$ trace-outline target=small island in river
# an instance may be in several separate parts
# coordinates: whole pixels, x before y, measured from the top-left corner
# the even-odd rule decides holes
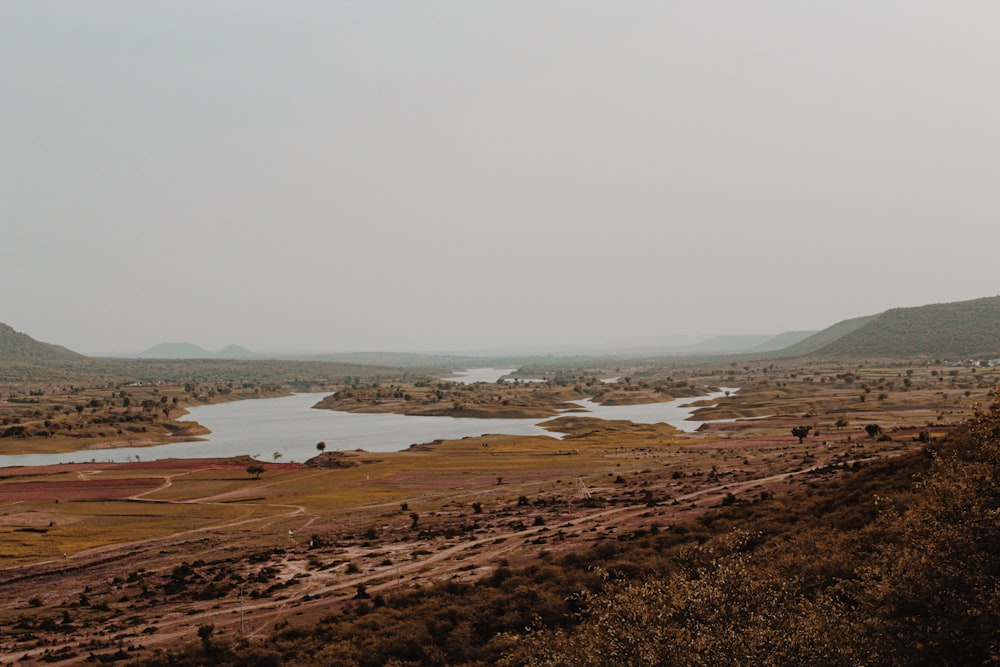
[[[440,416],[482,418],[546,418],[582,409],[573,402],[588,398],[601,405],[634,405],[667,402],[684,397],[702,396],[716,389],[687,382],[634,383],[630,380],[608,383],[594,378],[573,382],[558,378],[534,382],[507,382],[462,384],[448,381],[429,382],[352,385],[325,398],[316,404],[316,408],[359,413],[391,413],[415,416]]]

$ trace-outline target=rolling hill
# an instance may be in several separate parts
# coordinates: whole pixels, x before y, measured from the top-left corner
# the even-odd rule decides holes
[[[752,352],[768,352],[782,350],[798,343],[817,333],[814,331],[788,331],[774,336],[765,341],[753,349]]]
[[[215,354],[210,356],[219,358],[230,359],[249,359],[258,358],[262,356],[242,346],[234,344],[230,344]]]
[[[231,344],[216,352],[210,351],[198,345],[187,342],[170,342],[158,344],[139,354],[139,358],[166,359],[235,359],[244,360],[282,358],[276,355],[271,356],[259,354],[239,345]]]
[[[957,360],[975,358],[1000,358],[1000,295],[967,301],[927,305],[919,307],[890,309],[854,328],[818,350],[818,354],[826,356],[904,357],[924,357],[936,359]]]
[[[45,343],[36,340],[28,335],[17,331],[8,325],[0,323],[0,361],[40,361],[81,359],[85,356],[61,346]]]
[[[719,335],[689,346],[679,349],[677,354],[688,355],[706,355],[747,352],[765,344],[774,338],[774,334],[753,334],[743,335],[735,334],[733,335]]]
[[[878,316],[865,316],[841,321],[806,338],[794,344],[774,352],[775,357],[790,357],[803,356],[816,353],[826,348],[840,339],[856,330],[865,326]]]
[[[657,352],[673,356],[765,353],[770,358],[788,358],[812,355],[843,357],[895,358],[915,357],[948,360],[1000,358],[1000,295],[972,300],[893,309],[878,314],[844,320],[818,332],[786,332],[777,336],[761,335],[722,336]],[[487,358],[471,356],[451,356],[393,353],[295,354],[260,354],[238,345],[230,345],[217,352],[211,352],[191,342],[159,343],[137,356],[152,359],[274,359],[330,361],[401,366],[430,366],[473,367],[486,363]],[[0,361],[32,361],[81,359],[86,357],[65,347],[41,342],[0,322]],[[489,358],[489,363],[504,365],[522,363],[525,358]]]

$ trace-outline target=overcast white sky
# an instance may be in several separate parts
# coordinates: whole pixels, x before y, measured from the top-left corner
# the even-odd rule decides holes
[[[0,320],[39,339],[91,354],[138,352],[162,341],[190,341],[214,350],[233,342],[258,350],[447,350],[598,343],[637,336],[774,332],[811,329],[890,308],[1000,294],[1000,2],[836,1],[507,0],[23,2],[0,3]]]

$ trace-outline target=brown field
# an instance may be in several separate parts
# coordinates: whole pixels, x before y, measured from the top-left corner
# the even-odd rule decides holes
[[[247,473],[248,460],[199,460],[0,469],[0,663],[46,659],[67,665],[123,650],[133,656],[194,638],[197,626],[211,622],[220,635],[262,638],[278,622],[308,623],[352,599],[360,588],[388,595],[429,583],[483,577],[502,565],[521,565],[640,529],[665,528],[735,502],[753,503],[772,494],[803,493],[812,481],[916,449],[962,422],[998,379],[992,369],[920,366],[791,364],[660,370],[641,391],[684,381],[686,387],[741,386],[742,391],[702,410],[704,418],[723,419],[688,435],[667,426],[600,421],[573,414],[562,418],[566,438],[487,436],[421,446],[399,453],[348,452],[341,458],[352,466],[324,468],[266,463],[260,480]],[[489,388],[467,395],[498,403],[496,391],[513,391],[508,400],[529,402],[531,388]],[[790,429],[804,424],[812,428],[801,444]],[[864,426],[879,425],[878,437],[869,436]],[[633,387],[643,385],[638,368]]]

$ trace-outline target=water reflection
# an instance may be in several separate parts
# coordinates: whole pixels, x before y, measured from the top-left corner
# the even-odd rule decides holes
[[[176,443],[147,447],[89,450],[58,454],[0,455],[0,467],[50,464],[72,462],[117,462],[171,458],[199,458],[249,455],[262,460],[303,461],[317,454],[316,443],[325,442],[327,451],[361,449],[373,452],[400,451],[412,444],[492,434],[560,436],[540,427],[547,419],[488,419],[349,413],[311,408],[327,395],[311,393],[286,397],[248,400],[190,408],[185,420],[196,421],[213,431],[204,441]],[[681,406],[706,398],[714,399],[725,395],[725,390],[707,396],[646,405],[600,406],[588,400],[575,402],[589,411],[577,414],[605,419],[622,419],[640,423],[664,422],[686,431],[694,431],[702,422],[686,421],[695,408]]]

